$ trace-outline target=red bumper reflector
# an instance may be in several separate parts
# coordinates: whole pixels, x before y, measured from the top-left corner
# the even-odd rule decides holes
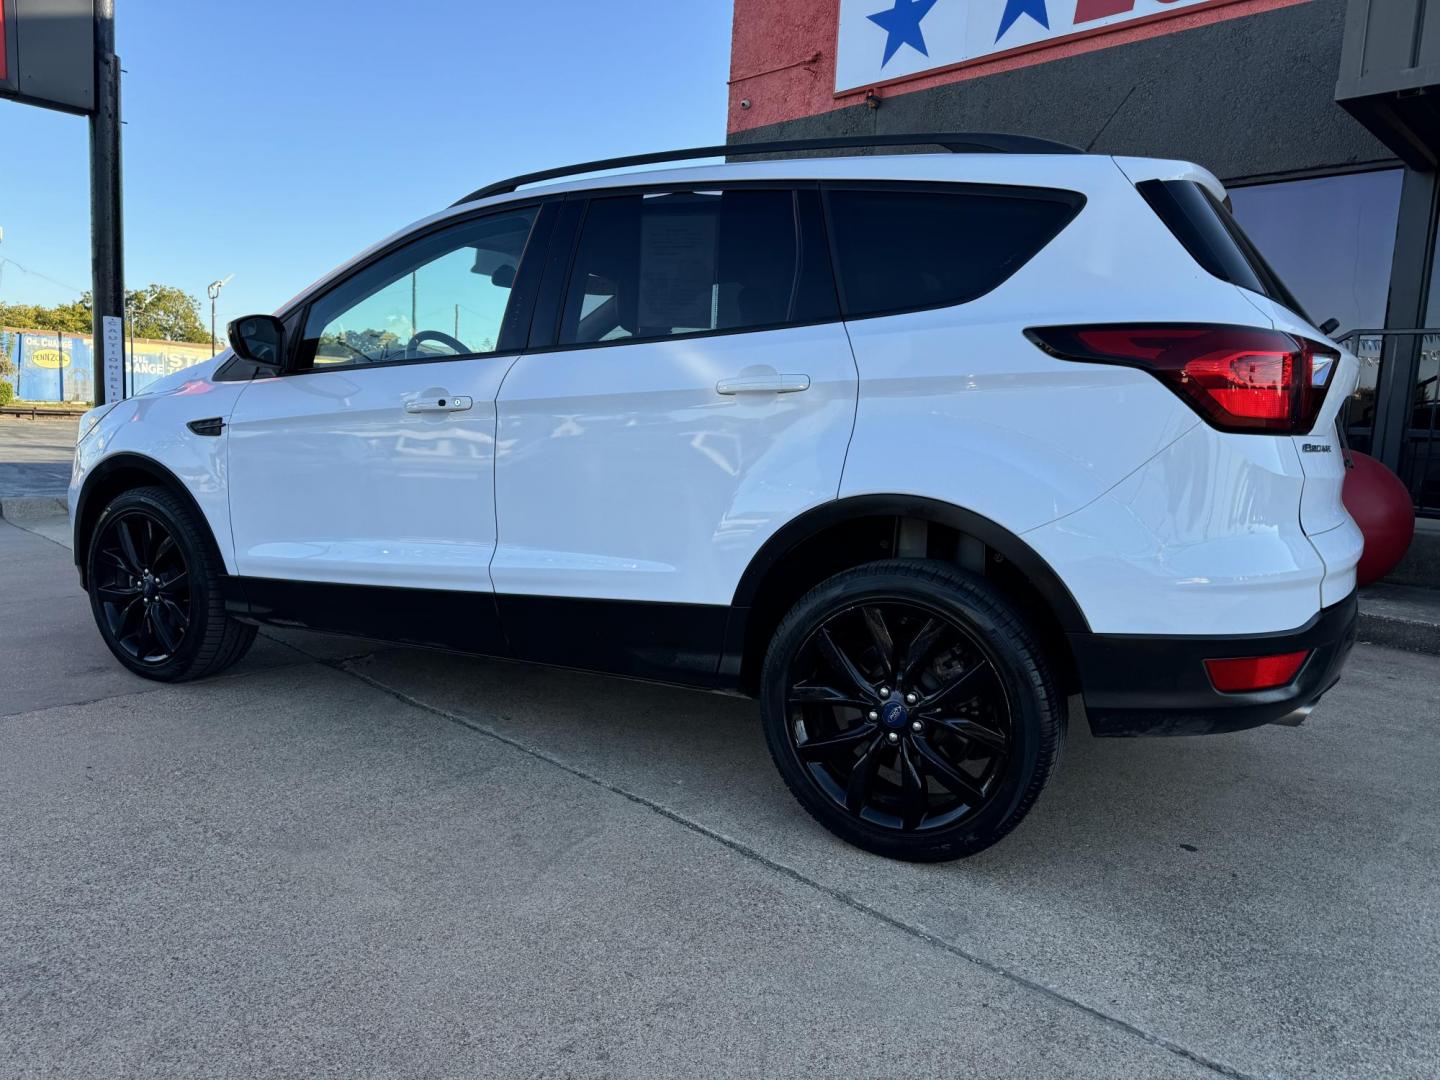
[[[1206,659],[1204,663],[1213,686],[1220,692],[1230,693],[1263,690],[1284,686],[1293,679],[1310,654],[1310,650],[1266,656],[1223,659]]]

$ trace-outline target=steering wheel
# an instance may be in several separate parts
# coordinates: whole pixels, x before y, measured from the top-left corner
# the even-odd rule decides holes
[[[414,358],[419,355],[418,348],[420,344],[426,341],[436,341],[451,349],[457,354],[467,354],[473,351],[469,346],[450,335],[439,331],[431,330],[421,330],[413,335],[406,344],[405,351],[406,358]]]

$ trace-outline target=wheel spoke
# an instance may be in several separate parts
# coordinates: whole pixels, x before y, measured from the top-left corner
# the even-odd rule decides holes
[[[97,587],[97,594],[102,601],[113,604],[121,604],[141,595],[142,589],[138,586],[103,585]]]
[[[958,736],[970,741],[981,744],[993,750],[1002,751],[1007,748],[1007,739],[1003,733],[973,720],[962,718],[938,718],[932,721]]]
[[[977,692],[986,675],[991,671],[990,666],[987,662],[981,661],[974,666],[952,679],[938,690],[929,695],[919,704],[922,711],[927,712],[967,700],[964,696],[967,692],[972,696]]]
[[[900,770],[902,786],[902,814],[903,826],[907,831],[919,828],[928,807],[927,790],[925,780],[918,767],[911,750],[906,744],[902,742],[900,752]]]
[[[850,706],[858,708],[865,708],[869,703],[857,693],[826,685],[804,684],[790,688],[788,699],[792,704],[817,704],[835,706]]]
[[[984,800],[985,795],[976,784],[975,780],[951,764],[923,737],[917,736],[912,741],[927,770],[955,794],[965,798],[972,806]]]
[[[128,564],[122,552],[114,549],[105,549],[100,552],[101,556],[113,564],[114,568],[131,577],[139,576],[135,568]]]
[[[828,737],[808,740],[795,748],[802,759],[813,760],[828,757],[838,752],[851,750],[873,736],[877,730],[876,724],[866,722],[836,735]]]
[[[160,607],[152,605],[147,613],[147,617],[154,633],[167,654],[173,654],[178,644],[179,636],[167,623]]]
[[[819,646],[823,654],[838,674],[844,675],[854,686],[866,700],[877,700],[876,690],[854,663],[838,646],[827,628],[822,627],[817,635]]]
[[[128,521],[122,520],[116,525],[116,534],[121,547],[124,568],[135,577],[141,576],[142,562],[137,551]]]
[[[114,619],[113,628],[116,638],[121,639],[126,637],[125,628],[130,619],[137,611],[143,612],[143,604],[138,596],[122,608]]]
[[[895,649],[891,634],[878,607],[868,606],[862,609],[862,616],[872,640],[879,654],[883,670],[883,677],[893,680],[895,667],[894,663]]]
[[[908,686],[913,684],[916,678],[930,658],[945,629],[944,621],[931,617],[921,626],[908,646],[898,679]]]
[[[156,547],[152,558],[152,562],[157,565],[172,551],[175,549],[175,544],[173,539],[167,532]]]
[[[176,590],[178,587],[186,581],[188,576],[186,571],[182,569],[168,578],[158,580],[158,587],[161,593],[169,594]]]
[[[845,804],[848,811],[858,816],[865,807],[875,772],[878,766],[879,750],[884,743],[882,737],[876,736],[862,757],[858,759],[852,770],[846,790]]]
[[[137,656],[142,660],[146,658],[151,651],[154,641],[154,634],[150,614],[150,609],[147,607],[142,610],[138,627],[135,634],[136,650]]]
[[[158,604],[171,616],[181,636],[187,630],[189,622],[187,613],[177,604],[172,600],[166,597],[162,597]]]

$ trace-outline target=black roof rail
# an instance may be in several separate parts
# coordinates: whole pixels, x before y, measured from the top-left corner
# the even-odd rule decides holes
[[[933,146],[955,153],[1077,154],[1085,152],[1075,146],[1037,137],[1004,133],[953,132],[880,135],[843,136],[778,141],[742,142],[611,158],[523,174],[482,187],[451,204],[455,206],[496,195],[513,192],[521,186],[578,174],[669,162],[737,155],[773,154],[784,155],[827,150]]]

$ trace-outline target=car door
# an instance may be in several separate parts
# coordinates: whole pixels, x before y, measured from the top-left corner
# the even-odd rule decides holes
[[[816,188],[728,186],[710,190],[649,190],[599,194],[566,206],[579,222],[573,248],[552,245],[552,266],[572,267],[562,283],[546,273],[530,350],[511,367],[499,394],[496,483],[498,543],[491,570],[507,635],[516,654],[531,659],[700,684],[714,678],[730,602],[743,571],[764,540],[801,511],[835,497],[854,418],[857,376],[838,308]]]
[[[292,325],[300,328],[284,374],[250,383],[237,403],[229,425],[229,482],[236,564],[252,604],[299,623],[399,639],[497,651],[492,603],[484,620],[457,597],[492,594],[488,568],[495,542],[493,479],[496,392],[517,351],[529,318],[523,255],[532,242],[543,248],[540,205],[503,209],[437,228],[386,252],[312,301]]]

